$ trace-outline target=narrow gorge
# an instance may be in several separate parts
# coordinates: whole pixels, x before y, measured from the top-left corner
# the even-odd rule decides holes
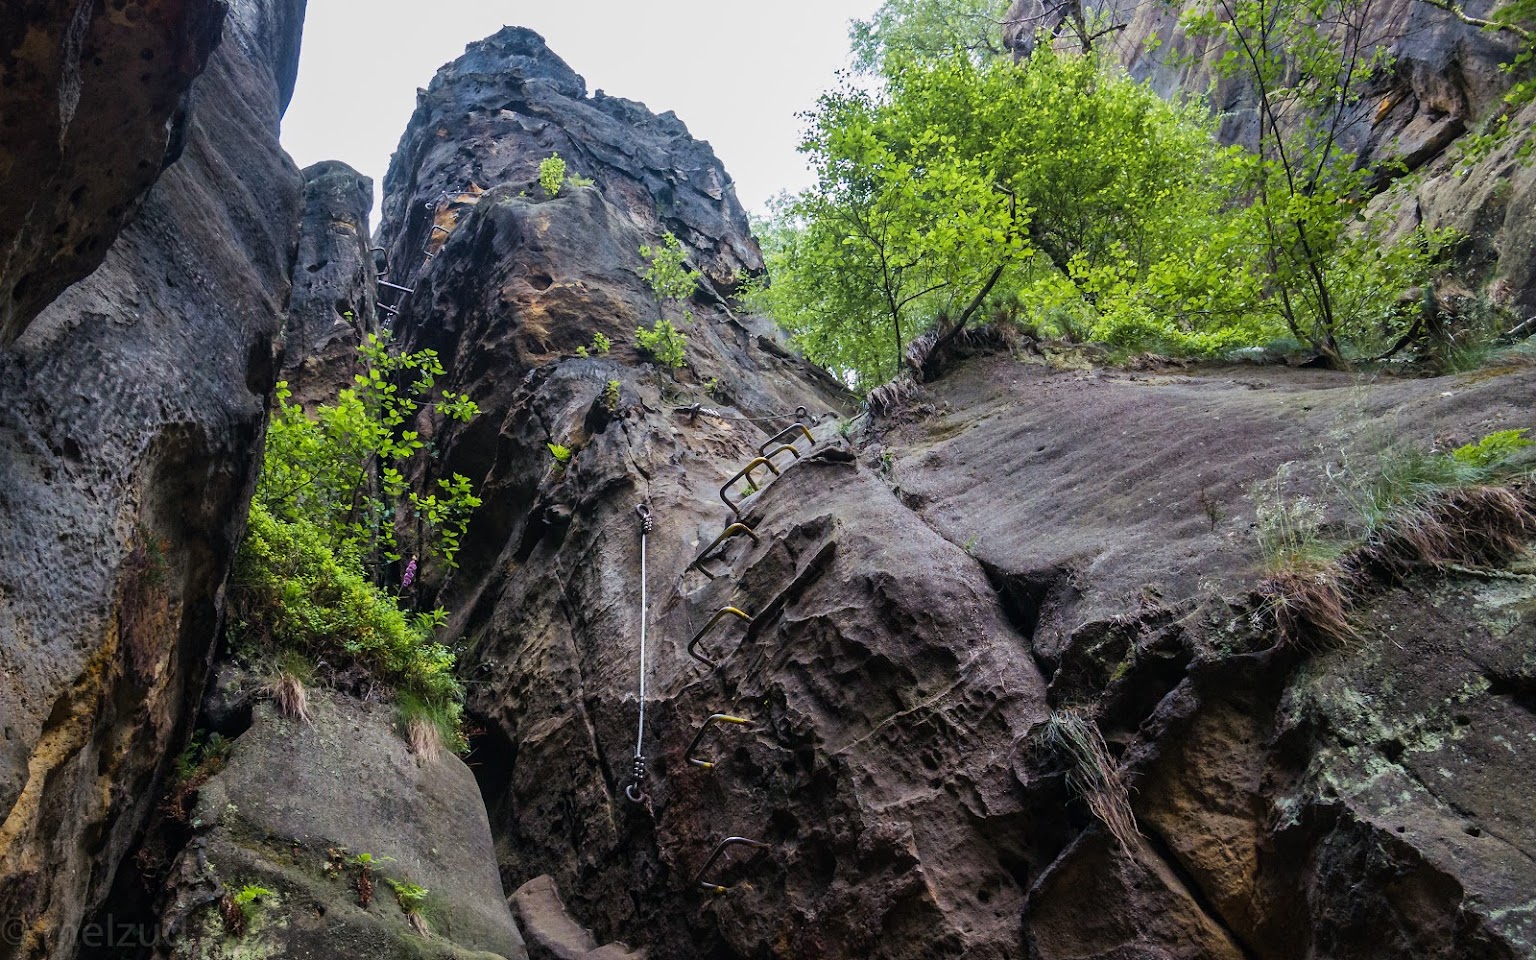
[[[1536,363],[1433,376],[1372,376],[1278,363],[1130,359],[979,322],[941,348],[906,385],[865,403],[747,303],[765,258],[724,163],[678,117],[588,86],[533,30],[512,26],[473,44],[421,89],[369,223],[376,184],[339,161],[298,168],[279,146],[279,123],[293,91],[305,0],[130,1],[77,7],[24,2],[0,30],[7,251],[0,273],[0,960],[99,958],[934,958],[1099,960],[1528,960],[1536,954],[1536,597],[1536,487],[1509,484],[1509,517],[1473,497],[1437,508],[1469,531],[1434,564],[1401,561],[1390,531],[1359,551],[1349,593],[1350,642],[1322,643],[1316,613],[1277,607],[1254,528],[1263,490],[1278,474],[1321,502],[1329,478],[1378,453],[1382,436],[1447,451],[1532,424]],[[311,410],[353,382],[359,340],[385,330],[402,351],[434,350],[445,368],[435,384],[478,405],[467,422],[423,408],[408,425],[439,460],[401,481],[419,492],[461,473],[481,500],[452,563],[413,559],[398,593],[450,612],[439,634],[457,657],[468,751],[422,749],[404,732],[389,692],[355,676],[313,685],[296,713],[231,638],[231,577],[280,380]],[[1435,56],[1486,42],[1462,24],[1419,34],[1371,142],[1431,170],[1417,216],[1475,221],[1466,285],[1533,309],[1530,166],[1498,152],[1455,174],[1447,124],[1496,100],[1497,77],[1442,86]],[[677,305],[657,297],[643,252],[675,237],[699,280]],[[686,363],[667,369],[636,335],[670,310],[687,338]],[[1169,96],[1209,76],[1131,62]],[[1117,783],[1128,806],[1122,823],[1095,804]],[[1137,6],[1125,35],[1167,28]],[[1085,750],[1113,784],[1083,788]],[[539,180],[553,154],[568,178],[552,193]],[[261,890],[259,910],[231,909],[238,890]],[[134,98],[110,95],[136,69]]]

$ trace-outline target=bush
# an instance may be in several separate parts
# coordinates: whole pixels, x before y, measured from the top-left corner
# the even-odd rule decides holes
[[[565,179],[566,163],[556,152],[541,162],[539,168],[539,184],[549,198],[557,197]]]
[[[670,320],[664,318],[658,320],[649,331],[642,328],[636,328],[636,337],[639,348],[651,356],[654,361],[662,366],[675,369],[686,365],[686,336],[675,328]]]
[[[412,616],[401,610],[394,599],[361,575],[355,557],[337,556],[320,528],[304,519],[278,521],[259,503],[252,505],[246,537],[237,556],[232,586],[241,640],[300,650],[312,659],[326,659],[334,668],[354,665],[390,685],[435,704],[457,704],[463,691],[453,674],[454,655],[433,636],[447,616],[441,609]]]

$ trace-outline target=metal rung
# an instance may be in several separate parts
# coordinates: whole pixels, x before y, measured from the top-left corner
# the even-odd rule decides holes
[[[769,459],[759,456],[751,461],[740,471],[728,480],[720,489],[720,498],[732,511],[735,517],[740,518],[740,509],[738,503],[732,502],[728,496],[731,488],[738,481],[744,478],[751,482],[751,471],[759,466],[765,466],[775,476],[779,476],[779,471]]]
[[[786,444],[765,455],[765,458],[771,462],[774,458],[783,453],[788,452],[797,460],[801,457],[800,453],[794,446]]]
[[[712,761],[700,759],[694,756],[708,730],[716,723],[727,723],[741,725],[751,725],[751,720],[722,713],[716,713],[707,718],[690,744],[685,755],[689,763],[706,769],[712,769],[715,765]]]
[[[434,223],[429,230],[429,239],[433,231],[441,232],[447,236],[451,236],[453,231]]]
[[[707,556],[726,540],[732,536],[744,533],[750,537],[754,543],[760,543],[760,539],[752,528],[741,522],[733,522],[707,547],[703,550],[689,566],[689,569],[698,569],[713,579],[713,575],[704,566]]]
[[[771,845],[763,842],[742,837],[729,837],[718,845],[714,852],[695,877],[695,884],[713,893],[720,894],[727,892],[730,888],[723,885],[705,880],[705,876],[724,853],[732,846],[743,845],[756,849],[770,849]]]
[[[753,622],[753,617],[736,607],[727,606],[718,611],[696,634],[690,641],[687,647],[688,654],[713,669],[717,663],[700,653],[695,649],[702,639],[726,616],[734,616],[744,621],[749,627]]]
[[[398,315],[400,311],[400,308],[381,303],[375,304],[381,309],[387,312],[392,316]]]
[[[414,289],[398,284],[380,278],[378,281],[379,285],[404,292],[408,294],[414,293]]]
[[[796,422],[763,444],[759,449],[759,455],[765,454],[768,448],[785,441],[798,430],[814,447],[815,441],[812,435],[802,422]],[[791,444],[797,441],[790,441]]]

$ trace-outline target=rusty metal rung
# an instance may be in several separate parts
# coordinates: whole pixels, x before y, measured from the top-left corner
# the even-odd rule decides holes
[[[751,471],[759,466],[765,466],[775,476],[779,476],[779,471],[769,459],[759,456],[751,461],[740,471],[728,480],[720,489],[720,498],[732,511],[734,516],[739,519],[740,515],[739,504],[730,500],[728,495],[733,485],[738,481],[744,478],[751,482]]]
[[[760,543],[760,539],[752,528],[741,522],[733,522],[728,525],[722,533],[707,547],[703,550],[689,566],[689,569],[699,569],[712,579],[715,577],[704,566],[707,556],[726,540],[732,536],[744,533],[750,537],[754,543]]]
[[[763,456],[770,447],[783,442],[798,430],[813,447],[815,443],[813,436],[803,423],[796,422],[763,444],[759,449],[759,454]],[[798,441],[791,440],[791,444]]]
[[[712,855],[696,875],[695,884],[713,893],[720,894],[727,892],[730,888],[726,886],[705,880],[705,876],[724,853],[732,846],[743,845],[756,849],[771,849],[771,844],[743,837],[728,837],[718,845]]]
[[[717,663],[700,653],[695,649],[702,639],[726,616],[734,616],[744,621],[749,627],[753,622],[753,617],[740,609],[730,606],[726,606],[712,616],[710,620],[700,629],[690,641],[687,647],[688,654],[713,669]]]
[[[751,725],[751,720],[723,713],[716,713],[707,718],[690,744],[685,754],[687,760],[691,764],[707,769],[713,768],[715,764],[711,761],[696,758],[695,755],[705,735],[712,726],[717,723],[728,723],[740,725]]]

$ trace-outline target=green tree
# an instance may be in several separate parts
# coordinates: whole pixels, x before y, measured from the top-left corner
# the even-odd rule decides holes
[[[1236,154],[1215,146],[1208,116],[1197,108],[1171,105],[1140,84],[1104,69],[1093,56],[1059,55],[1046,48],[1025,62],[980,60],[963,51],[917,61],[888,55],[886,83],[877,91],[850,85],[822,97],[803,146],[818,173],[817,184],[777,210],[781,221],[766,246],[773,282],[761,298],[812,357],[866,390],[895,372],[913,338],[938,323],[940,341],[960,331],[985,302],[1027,294],[1026,301],[1123,342],[1169,340],[1205,352],[1255,336],[1252,250],[1238,229],[1231,208],[1242,180]]]
[[[668,231],[659,246],[643,245],[638,250],[648,264],[641,274],[658,300],[659,317],[650,329],[636,328],[637,345],[660,365],[674,370],[686,365],[686,337],[667,316],[668,304],[684,323],[692,323],[694,316],[686,304],[697,288],[701,274],[687,266],[687,252],[675,236]]]
[[[958,49],[980,59],[1006,56],[1007,52],[1003,45],[1003,33],[1011,0],[887,0],[869,19],[853,21],[850,27],[850,39],[855,69],[867,73],[880,73],[889,54],[912,60],[934,56],[945,57]]]
[[[1385,48],[1375,42],[1383,0],[1211,0],[1187,13],[1183,23],[1191,36],[1218,44],[1225,52],[1216,65],[1219,73],[1246,81],[1257,101],[1259,143],[1249,165],[1252,198],[1248,219],[1262,246],[1269,303],[1297,339],[1309,344],[1335,367],[1348,367],[1352,356],[1406,333],[1413,311],[1400,303],[1402,293],[1426,274],[1442,238],[1422,229],[1396,244],[1386,241],[1387,217],[1366,218],[1365,206],[1390,170],[1364,165],[1341,145],[1348,126],[1356,119],[1369,83],[1391,66]]]
[[[447,420],[466,422],[478,413],[478,407],[464,395],[442,390],[432,401],[435,380],[444,370],[434,350],[403,354],[390,351],[387,335],[370,334],[359,349],[364,369],[333,403],[320,405],[312,415],[293,402],[286,382],[278,384],[275,410],[269,423],[262,469],[254,499],[277,520],[311,522],[327,536],[341,555],[356,556],[377,577],[385,564],[401,560],[396,521],[410,519],[418,534],[414,547],[423,560],[432,555],[451,567],[471,513],[481,502],[472,494],[468,479],[457,473],[438,479],[429,494],[408,489],[405,472],[413,460],[435,461],[436,455],[410,425],[426,403]]]
[[[231,591],[234,638],[250,650],[295,650],[342,673],[355,666],[421,704],[456,729],[462,690],[454,675],[454,654],[435,637],[447,618],[442,608],[410,614],[380,584],[386,564],[402,559],[396,525],[414,528],[412,547],[423,561],[431,559],[452,567],[471,514],[481,503],[462,474],[439,478],[426,493],[408,489],[407,471],[431,474],[436,452],[409,426],[428,408],[446,420],[468,422],[479,409],[463,394],[435,390],[435,379],[444,372],[435,352],[393,353],[385,336],[371,335],[359,349],[364,369],[333,403],[320,405],[311,414],[292,401],[287,385],[280,382],[245,536],[238,548]]]

